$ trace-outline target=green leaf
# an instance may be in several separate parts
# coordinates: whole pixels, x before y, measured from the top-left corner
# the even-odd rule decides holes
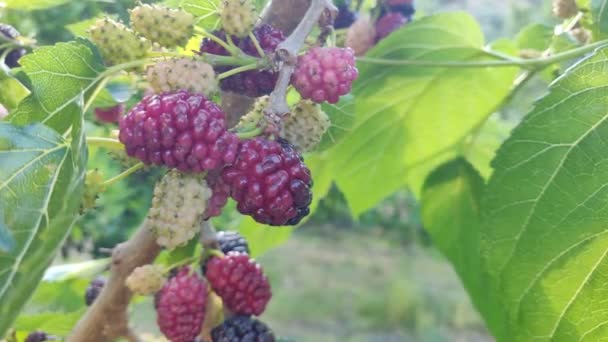
[[[273,248],[282,245],[291,235],[295,227],[275,227],[263,225],[255,222],[251,217],[247,216],[242,218],[241,222],[237,229],[248,241],[251,251],[252,257],[257,257],[263,254]]]
[[[97,259],[75,263],[56,265],[48,268],[45,273],[43,278],[45,281],[56,282],[71,280],[72,279],[86,277],[91,278],[107,269],[110,262],[110,258],[106,258],[102,259]]]
[[[337,171],[337,184],[344,193],[353,212],[357,215],[372,207],[382,199],[403,186],[425,178],[427,173],[441,163],[454,157],[451,151],[466,140],[472,130],[486,120],[509,92],[517,71],[517,68],[481,68],[477,69],[447,68],[427,68],[403,66],[391,66],[359,63],[360,77],[354,88],[357,117],[353,132],[349,134],[329,153]],[[407,25],[384,40],[368,53],[369,57],[393,59],[415,59],[429,61],[479,61],[497,59],[483,49],[484,41],[480,27],[470,15],[458,12],[441,14],[424,18]],[[413,185],[414,191],[421,185]]]
[[[505,324],[508,334],[496,336],[499,341],[597,341],[607,336],[606,284],[608,280],[608,239],[606,226],[608,185],[608,95],[608,49],[601,49],[569,70],[551,86],[548,95],[541,99],[500,149],[494,162],[495,171],[490,181],[483,203],[482,257],[492,285],[488,290],[500,299],[509,316]]]
[[[35,289],[78,216],[78,211],[82,194],[86,167],[86,150],[81,118],[72,127],[71,142],[65,140],[52,129],[41,124],[36,124],[24,127],[16,127],[8,123],[0,123],[0,210],[4,227],[8,227],[15,241],[15,248],[10,252],[0,252],[0,332],[0,336],[4,336],[17,314]]]
[[[190,13],[199,19],[197,25],[208,29],[215,29],[219,24],[219,15],[215,15],[221,8],[221,0],[165,0],[163,4],[170,7],[180,8]]]
[[[95,22],[101,18],[101,16],[97,17],[89,18],[78,22],[66,25],[66,29],[70,31],[74,37],[87,37],[89,36],[87,32]],[[111,18],[115,19],[114,17],[110,16]]]
[[[15,330],[29,332],[37,330],[41,330],[46,332],[51,335],[58,336],[67,336],[78,321],[83,316],[87,309],[84,308],[74,312],[61,314],[56,312],[43,313],[32,315],[24,315],[19,317],[15,322],[14,326]]]
[[[0,92],[0,103],[10,111],[16,108],[20,101],[29,94],[28,89],[16,79],[0,71],[0,89],[3,89]]]
[[[69,0],[5,0],[5,8],[8,9],[23,10],[27,11],[45,9],[63,4],[69,2]]]
[[[161,252],[161,254],[157,257],[156,262],[167,266],[173,265],[192,257],[196,255],[196,253],[200,252],[201,245],[199,242],[198,235],[189,241],[185,246],[181,246],[171,251],[166,250]]]
[[[90,49],[86,40],[80,38],[77,42],[62,43],[52,46],[38,48],[34,52],[23,57],[20,61],[23,69],[31,81],[34,93],[27,97],[10,117],[10,121],[17,125],[26,125],[36,122],[41,122],[61,133],[65,132],[78,117],[80,113],[77,103],[83,92],[86,100],[95,87],[103,77],[104,68],[96,54]]]
[[[41,282],[23,310],[21,314],[31,314],[43,312],[67,313],[76,311],[85,307],[84,296],[86,289],[90,283],[90,279],[78,278],[72,278],[61,281],[45,281]]]
[[[608,34],[608,0],[591,0],[591,11],[595,20],[595,24],[601,33]]]
[[[9,252],[13,251],[15,243],[14,240],[9,231],[9,229],[4,222],[4,216],[0,211],[0,252]]]
[[[330,104],[326,103],[322,105],[323,111],[327,114],[331,121],[331,125],[329,129],[323,137],[316,149],[318,151],[322,151],[327,149],[340,142],[344,136],[348,134],[352,131],[352,127],[355,123],[355,110],[354,103],[355,105],[354,96],[350,95],[343,96],[337,104]]]
[[[516,39],[517,44],[520,49],[533,49],[541,52],[547,49],[551,45],[554,33],[553,27],[547,25],[535,23],[536,24],[531,24],[525,27],[517,34]]]
[[[443,165],[434,171],[429,177],[425,183],[422,195],[422,216],[424,225],[436,246],[450,261],[461,279],[475,306],[486,320],[490,329],[497,333],[504,319],[504,314],[497,300],[487,290],[487,276],[483,270],[480,258],[480,243],[481,201],[484,185],[483,180],[473,167],[465,159],[459,158]]]

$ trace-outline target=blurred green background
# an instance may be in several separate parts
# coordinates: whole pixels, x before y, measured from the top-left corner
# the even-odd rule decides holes
[[[433,247],[421,224],[416,200],[405,188],[358,218],[352,218],[343,197],[337,188],[332,189],[311,219],[291,235],[287,242],[265,253],[258,258],[271,278],[274,296],[268,309],[262,318],[280,335],[290,337],[297,341],[492,341],[451,267]],[[71,263],[107,257],[105,250],[128,238],[141,221],[150,202],[153,185],[160,175],[160,171],[146,171],[135,175],[110,188],[98,201],[98,210],[89,212],[80,219],[56,264]],[[455,10],[464,10],[473,14],[481,23],[489,42],[504,37],[514,37],[521,28],[531,22],[553,24],[550,1],[532,0],[418,0],[416,4],[417,16]],[[108,11],[126,20],[126,10],[135,4],[130,0],[72,1],[51,9],[28,12],[0,11],[0,22],[7,22],[17,27],[23,35],[35,37],[41,45],[74,39],[67,26]],[[21,327],[35,326],[41,311],[58,310],[68,312],[81,307],[83,292],[88,280],[70,279],[60,283],[44,283],[34,297],[17,325]],[[540,79],[529,84],[502,114],[517,118],[528,109],[545,86]],[[134,325],[139,331],[157,335],[154,310],[149,299],[133,304]],[[109,175],[118,174],[121,165],[103,150],[91,150],[90,168],[99,168]],[[115,126],[96,123],[89,112],[88,130],[96,135],[107,135]],[[92,271],[87,277],[95,277]]]

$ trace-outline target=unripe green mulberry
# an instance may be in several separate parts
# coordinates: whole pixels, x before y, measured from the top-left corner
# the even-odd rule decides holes
[[[130,12],[131,23],[134,29],[148,39],[163,46],[168,48],[185,46],[189,40],[193,35],[195,20],[196,18],[191,14],[185,11],[157,5],[144,4],[133,8]]]
[[[109,65],[119,64],[143,58],[151,48],[151,43],[123,24],[110,18],[104,18],[96,21],[94,25],[89,30],[89,34],[92,40],[98,47],[105,61]]]
[[[215,73],[212,66],[204,62],[195,59],[191,57],[182,57],[180,58],[174,58],[154,64],[148,67],[146,77],[151,87],[156,93],[171,92],[184,89],[193,93],[205,94],[208,98],[217,88],[217,82],[215,78]]]
[[[104,176],[102,171],[95,169],[87,172],[85,180],[84,194],[83,197],[80,210],[82,213],[87,210],[95,207],[96,201],[99,197],[99,194],[104,192],[106,190],[106,186],[104,184]]]
[[[209,199],[212,193],[206,182],[200,175],[188,174],[183,174],[175,170],[171,170],[157,184],[154,190],[154,195],[148,217],[150,229],[155,233],[159,245],[171,250],[176,247],[184,245],[195,236],[206,208]]]
[[[283,124],[281,132],[281,136],[293,144],[299,150],[303,152],[312,151],[319,143],[331,125],[330,119],[321,109],[319,105],[307,100],[302,100],[293,107],[291,113],[287,114],[283,119]]]
[[[251,0],[225,0],[221,13],[221,19],[223,28],[226,33],[242,38],[248,36],[252,31],[257,19],[254,5]]]
[[[257,99],[256,100],[252,108],[248,113],[241,117],[236,127],[237,130],[250,128],[255,126],[259,126],[264,118],[264,111],[268,105],[270,98],[269,96],[264,96]]]
[[[166,281],[166,277],[164,276],[162,267],[157,265],[145,265],[140,267],[135,268],[127,278],[125,284],[133,293],[145,296],[154,294],[161,289]]]

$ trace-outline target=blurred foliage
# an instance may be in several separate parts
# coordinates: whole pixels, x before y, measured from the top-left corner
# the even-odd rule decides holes
[[[99,16],[103,13],[115,14],[124,21],[128,21],[128,14],[127,9],[133,6],[137,2],[133,0],[91,1],[89,0],[83,1],[70,1],[64,4],[46,9],[29,11],[11,10],[0,12],[0,21],[7,22],[15,26],[23,35],[35,37],[40,45],[48,45],[60,41],[67,41],[75,38],[66,27],[66,25],[78,22],[84,19]]]

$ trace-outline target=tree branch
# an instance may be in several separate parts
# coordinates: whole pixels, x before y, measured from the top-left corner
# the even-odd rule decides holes
[[[277,83],[274,90],[271,94],[267,112],[271,114],[283,115],[289,112],[289,108],[286,98],[287,89],[290,83],[291,77],[294,71],[298,52],[301,47],[321,16],[326,11],[337,11],[331,0],[312,0],[311,4],[301,21],[287,39],[278,46],[276,55],[279,61],[279,74]]]
[[[274,27],[280,29],[284,34],[289,35],[295,29],[310,6],[311,0],[281,0],[277,1],[272,1],[262,13],[262,22],[270,24]]]
[[[139,341],[129,327],[128,322],[127,308],[133,294],[125,287],[125,280],[137,266],[152,263],[160,251],[160,247],[156,244],[155,236],[149,231],[147,219],[129,240],[118,245],[113,251],[109,278],[98,297],[73,330],[67,341],[72,342],[108,342],[113,341],[118,337],[127,337],[129,341]]]
[[[291,34],[298,25],[310,6],[311,0],[279,0],[270,2],[261,15],[261,22],[269,24],[281,30],[287,35]],[[242,95],[226,92],[222,93],[222,108],[227,115],[229,127],[233,127],[239,121],[240,117],[246,113],[252,106],[254,99]]]

